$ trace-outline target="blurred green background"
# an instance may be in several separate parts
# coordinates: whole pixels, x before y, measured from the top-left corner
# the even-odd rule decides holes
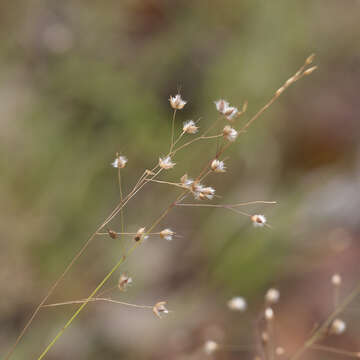
[[[281,84],[300,67],[307,56],[314,52],[319,69],[290,88],[227,152],[227,173],[210,177],[206,183],[215,187],[222,203],[256,200],[278,200],[278,206],[250,206],[246,211],[266,214],[273,229],[254,229],[247,219],[221,209],[175,208],[158,228],[170,227],[182,236],[168,242],[152,237],[138,249],[110,281],[107,287],[115,286],[120,272],[127,271],[135,281],[129,292],[110,295],[137,304],[151,304],[166,299],[172,312],[160,322],[151,312],[107,304],[90,304],[48,354],[47,359],[155,359],[180,360],[205,358],[201,348],[205,340],[212,339],[224,344],[249,346],[246,352],[220,351],[215,357],[219,359],[253,358],[256,353],[255,321],[261,311],[265,291],[273,285],[281,290],[281,303],[275,307],[277,342],[290,353],[303,343],[315,324],[323,319],[332,307],[331,275],[337,271],[344,276],[344,295],[359,280],[360,180],[359,114],[360,68],[360,2],[355,0],[279,1],[252,0],[198,1],[135,0],[131,1],[14,1],[0,3],[0,199],[1,245],[0,354],[5,354],[38,303],[81,246],[116,204],[118,197],[116,170],[109,166],[118,151],[130,159],[123,173],[124,191],[128,192],[144,170],[153,166],[169,147],[172,112],[167,99],[179,89],[188,103],[175,119],[178,132],[184,120],[200,118],[201,130],[211,125],[218,116],[213,101],[223,97],[239,107],[247,99],[249,104],[247,113],[238,121],[241,125],[264,104]],[[48,301],[55,302],[85,298],[112,267],[128,244],[105,237],[97,238]],[[14,354],[13,359],[35,359],[77,307],[68,306],[42,310]],[[142,226],[149,226],[179,192],[166,185],[152,184],[143,189],[125,211],[126,229],[133,232]],[[177,165],[162,178],[176,182],[185,171],[194,177],[217,148],[213,141],[192,146],[176,158]],[[329,338],[328,344],[352,350],[359,350],[359,309],[356,304],[342,316],[348,322],[348,333],[340,339]],[[229,297],[242,295],[248,300],[248,310],[245,314],[231,313],[226,306]],[[110,228],[120,230],[120,220],[116,217]],[[318,354],[309,351],[305,358],[317,358]]]

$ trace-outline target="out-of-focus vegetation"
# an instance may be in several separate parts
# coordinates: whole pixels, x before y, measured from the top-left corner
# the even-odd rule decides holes
[[[344,295],[359,279],[359,229],[360,131],[358,99],[360,90],[359,2],[354,0],[341,1],[150,1],[13,1],[0,3],[0,192],[1,251],[0,350],[5,353],[46,291],[90,234],[118,201],[116,170],[109,166],[118,150],[130,160],[123,172],[124,189],[128,191],[145,168],[150,168],[169,148],[171,113],[167,98],[179,88],[188,105],[177,116],[177,128],[186,120],[200,118],[200,127],[204,129],[217,118],[213,101],[222,97],[239,106],[248,99],[248,112],[238,121],[245,122],[301,64],[310,53],[316,52],[319,70],[290,88],[238,141],[228,153],[228,173],[209,179],[224,203],[261,199],[280,201],[276,207],[254,207],[247,210],[266,214],[273,229],[254,229],[246,219],[220,209],[178,208],[171,213],[163,225],[174,229],[183,236],[171,242],[150,240],[138,249],[123,267],[134,279],[134,286],[122,297],[126,301],[149,305],[166,298],[173,312],[161,322],[149,312],[107,304],[90,304],[48,355],[47,359],[198,359],[204,356],[199,349],[208,337],[232,345],[254,344],[253,326],[267,288],[274,285],[281,290],[281,302],[276,308],[278,340],[290,353],[302,343],[314,325],[325,317],[332,305],[331,274],[339,271],[344,277]],[[119,241],[103,238],[95,241],[52,296],[51,302],[85,298],[122,254],[123,246]],[[14,355],[14,359],[34,359],[74,310],[74,305],[55,309],[42,310]],[[177,194],[165,185],[151,184],[124,211],[128,231],[150,224]],[[195,176],[214,148],[205,143],[195,145],[176,159],[177,165],[166,177],[176,181],[185,171]],[[360,349],[359,336],[360,324],[355,305],[343,316],[348,324],[348,332],[339,340],[330,340],[332,345],[354,350]],[[249,304],[248,313],[235,316],[226,307],[227,300],[234,295],[246,296]],[[230,359],[254,355],[223,352],[217,358]],[[119,230],[118,219],[111,225]]]

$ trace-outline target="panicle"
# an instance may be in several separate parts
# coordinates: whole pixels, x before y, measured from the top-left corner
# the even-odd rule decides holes
[[[174,96],[170,96],[169,100],[170,104],[173,109],[179,110],[183,109],[187,102],[182,99],[180,94],[178,94],[173,97]]]
[[[168,156],[164,158],[159,158],[159,166],[163,169],[167,170],[172,168],[177,164],[173,162],[172,161],[170,156]]]

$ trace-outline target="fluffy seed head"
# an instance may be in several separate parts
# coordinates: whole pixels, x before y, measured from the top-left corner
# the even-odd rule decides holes
[[[266,223],[266,217],[264,215],[260,215],[256,214],[252,216],[251,217],[251,221],[252,221],[254,226],[257,227],[263,227]]]
[[[225,114],[229,106],[229,102],[223,99],[221,99],[214,102],[217,110],[222,114]]]
[[[276,347],[275,351],[276,355],[281,356],[285,354],[285,350],[284,348],[279,346],[280,347]]]
[[[169,100],[170,104],[173,109],[179,110],[183,109],[187,102],[182,99],[180,94],[178,94],[173,97],[174,96],[170,96]]]
[[[181,184],[182,186],[189,189],[193,184],[194,182],[194,180],[190,179],[187,174],[185,174],[180,178]]]
[[[225,172],[226,170],[226,168],[224,162],[217,159],[214,159],[211,164],[211,168],[214,172],[221,173]]]
[[[332,284],[336,286],[337,286],[341,285],[342,279],[340,275],[338,274],[334,274],[331,279]]]
[[[205,342],[204,347],[204,351],[207,355],[211,355],[217,351],[219,347],[218,343],[212,340],[209,340]]]
[[[226,125],[223,130],[223,135],[227,140],[232,142],[235,141],[238,135],[238,133],[235,129],[228,125]]]
[[[267,302],[271,304],[274,304],[278,302],[280,297],[280,291],[274,288],[270,288],[267,292],[265,296],[266,303]]]
[[[330,332],[336,335],[340,335],[344,333],[346,329],[346,323],[342,320],[338,318],[332,322],[330,329]]]
[[[274,313],[272,308],[269,307],[265,309],[265,319],[269,321],[273,319],[274,317]]]
[[[236,311],[240,311],[242,312],[246,310],[247,306],[246,300],[242,297],[238,296],[229,300],[227,304],[230,310]]]
[[[193,134],[197,133],[198,129],[198,128],[193,120],[189,120],[183,124],[183,131],[184,133]]]
[[[170,156],[168,156],[164,158],[159,158],[159,166],[164,169],[167,170],[173,168],[176,164],[171,160]]]
[[[161,301],[157,303],[153,306],[153,309],[152,309],[155,315],[160,318],[164,314],[168,314],[169,312],[165,305],[166,305],[167,302],[165,301]]]
[[[125,167],[128,160],[127,159],[125,156],[117,156],[111,165],[115,168],[123,168]]]
[[[174,234],[176,233],[171,230],[167,228],[167,229],[162,230],[160,233],[160,237],[166,240],[170,241],[172,240],[174,235],[176,235]]]
[[[222,99],[221,99],[214,102],[217,110],[226,117],[229,121],[233,121],[239,113],[238,109],[235,107],[230,106],[228,102]]]
[[[113,239],[116,239],[118,235],[117,234],[115,231],[109,229],[108,232],[109,236]]]
[[[118,287],[120,291],[126,291],[128,286],[132,284],[133,281],[132,278],[127,275],[127,274],[124,273],[120,275],[118,283]]]
[[[192,186],[194,190],[194,195],[195,199],[202,200],[209,199],[207,200],[212,200],[214,196],[215,192],[215,189],[211,187],[204,187],[203,185],[199,184],[195,184],[195,187],[194,185]]]
[[[139,229],[136,234],[134,238],[134,239],[137,243],[139,241],[143,238],[145,231],[145,227],[143,227]]]

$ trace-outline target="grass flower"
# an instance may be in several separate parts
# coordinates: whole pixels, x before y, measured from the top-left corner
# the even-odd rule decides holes
[[[251,217],[251,221],[252,221],[254,226],[257,227],[263,227],[266,223],[267,221],[265,216],[263,215],[254,215],[252,216]]]
[[[139,229],[136,234],[134,238],[135,241],[137,242],[141,240],[144,236],[145,231],[145,227],[143,227]]]
[[[222,99],[219,100],[214,102],[217,110],[226,117],[229,121],[233,121],[235,119],[239,112],[237,108],[235,107],[230,106],[228,102]]]
[[[171,230],[167,228],[163,230],[160,233],[160,237],[166,240],[170,241],[172,240],[174,235],[176,235],[174,234],[176,233]]]
[[[178,94],[173,97],[174,96],[170,96],[169,100],[170,104],[173,109],[179,110],[183,109],[187,102],[182,99],[180,94]]]
[[[126,291],[128,286],[132,284],[133,282],[132,278],[128,276],[126,275],[128,274],[121,274],[118,283],[118,287],[120,291]]]
[[[235,129],[228,125],[226,125],[223,130],[223,135],[227,140],[231,142],[235,141],[238,135],[238,133]]]
[[[211,164],[211,170],[212,170],[217,173],[223,173],[227,170],[226,169],[224,162],[217,159],[214,159]]]
[[[167,170],[173,168],[176,164],[173,162],[172,161],[170,156],[168,156],[164,158],[159,158],[159,166],[163,169]]]
[[[271,321],[274,317],[274,313],[272,308],[270,307],[269,307],[265,309],[265,314],[264,312],[265,318],[267,321]]]
[[[267,303],[274,304],[278,302],[280,297],[280,291],[274,288],[270,288],[267,292],[265,296],[265,299]]]
[[[215,192],[215,189],[211,187],[204,187],[202,184],[193,182],[192,188],[194,195],[195,199],[200,200],[206,200],[204,199],[212,200],[214,196]]]
[[[342,279],[340,275],[338,274],[334,274],[331,279],[332,284],[336,286],[337,286],[341,285]]]
[[[330,333],[337,335],[340,335],[344,333],[346,329],[346,325],[345,321],[342,320],[338,318],[332,322],[330,329]]]
[[[115,168],[123,168],[125,167],[127,162],[128,162],[127,158],[124,156],[118,156],[118,158],[117,156],[111,165]]]
[[[161,318],[163,314],[168,314],[169,312],[165,305],[166,305],[167,302],[165,301],[160,301],[154,305],[152,309],[154,313],[157,317]]]
[[[229,309],[235,311],[240,311],[242,312],[246,310],[247,308],[247,303],[245,299],[243,297],[237,296],[238,297],[233,297],[233,298],[229,300],[227,304]]]
[[[186,133],[190,134],[194,134],[198,132],[198,127],[193,120],[189,120],[183,124],[183,132]]]
[[[217,351],[219,347],[218,343],[212,340],[209,340],[205,342],[204,347],[204,351],[207,355],[211,355]]]

